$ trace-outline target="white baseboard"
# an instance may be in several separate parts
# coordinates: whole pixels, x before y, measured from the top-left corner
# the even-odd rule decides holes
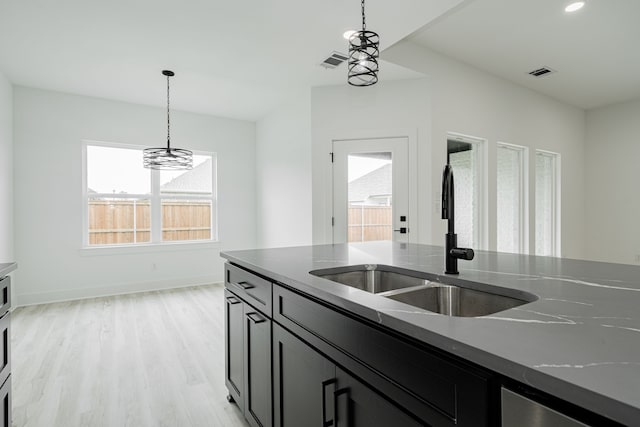
[[[197,277],[163,280],[146,281],[142,282],[124,283],[105,286],[80,288],[23,294],[18,294],[16,300],[16,307],[49,303],[116,295],[168,289],[222,283],[219,276],[203,276]]]

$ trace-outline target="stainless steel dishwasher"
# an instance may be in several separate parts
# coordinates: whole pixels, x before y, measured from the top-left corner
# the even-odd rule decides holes
[[[501,391],[502,413],[502,427],[583,427],[587,425],[528,398],[503,387]]]

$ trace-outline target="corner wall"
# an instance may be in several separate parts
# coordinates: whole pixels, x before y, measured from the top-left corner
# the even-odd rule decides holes
[[[0,75],[0,263],[14,262],[14,243],[13,222],[14,214],[13,169],[13,89],[12,85],[1,72]]]
[[[82,249],[82,140],[90,140],[156,146],[165,139],[164,109],[16,86],[14,90],[15,226],[15,255],[20,267],[16,273],[19,285],[15,290],[19,305],[112,294],[217,282],[223,281],[223,260],[218,256],[221,250],[255,247],[256,222],[255,185],[255,123],[176,111],[172,113],[172,138],[179,147],[216,152],[218,165],[218,211],[219,243],[207,243],[100,249]]]
[[[630,102],[617,104],[587,111],[587,130],[585,167],[587,171],[585,184],[588,189],[586,196],[586,259],[629,264],[640,264],[640,200],[637,171],[640,158],[640,99]]]
[[[257,233],[259,247],[274,247],[304,245],[311,244],[312,237],[311,154],[310,103],[310,92],[305,92],[269,114],[257,122],[256,127]]]

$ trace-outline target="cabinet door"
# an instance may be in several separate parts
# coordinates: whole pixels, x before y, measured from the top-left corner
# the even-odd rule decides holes
[[[274,393],[274,425],[280,427],[325,426],[333,426],[333,413],[332,384],[335,380],[335,365],[296,337],[274,323],[273,327]]]
[[[11,376],[9,376],[0,389],[0,427],[9,427],[12,425],[11,402],[12,387],[11,386]]]
[[[243,339],[244,334],[243,329],[243,304],[241,300],[230,292],[225,289],[225,382],[230,395],[235,401],[239,408],[244,412],[244,374],[243,370],[244,354],[243,348],[244,344]]]
[[[272,427],[272,422],[271,355],[271,320],[244,302],[244,323],[245,331],[244,336],[245,366],[245,416],[251,425],[255,427]]]
[[[337,380],[333,394],[335,413],[333,417],[335,421],[335,427],[374,427],[378,426],[411,427],[426,426],[427,424],[418,421],[375,391],[337,367],[336,372]]]

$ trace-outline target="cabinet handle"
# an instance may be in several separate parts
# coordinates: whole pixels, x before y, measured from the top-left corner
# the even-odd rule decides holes
[[[255,286],[245,281],[241,281],[243,282],[238,282],[238,285],[242,287],[245,290],[250,289],[255,287]]]
[[[266,321],[267,320],[258,314],[259,313],[254,312],[250,312],[252,313],[248,313],[247,316],[253,323],[258,324]]]
[[[332,379],[326,380],[322,382],[322,427],[328,427],[333,426],[334,422],[333,420],[326,421],[326,389],[327,385],[336,384],[337,380],[334,378]]]
[[[338,400],[342,395],[346,395],[348,398],[349,388],[343,388],[334,392],[334,426],[337,427],[340,425],[344,426],[349,427],[349,404],[346,405],[346,410],[344,416],[344,423],[339,424],[338,409]]]
[[[227,301],[231,304],[234,305],[240,303],[241,301],[235,297],[231,296],[232,297],[227,297]]]

